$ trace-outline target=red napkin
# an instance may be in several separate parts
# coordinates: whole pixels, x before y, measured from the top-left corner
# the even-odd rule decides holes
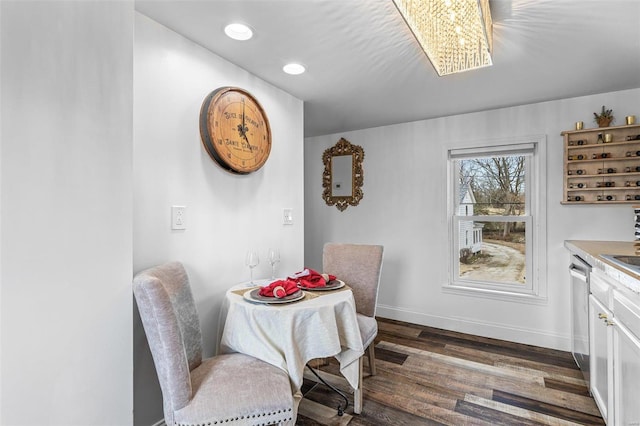
[[[336,276],[332,275],[325,274],[321,274],[314,270],[309,268],[305,268],[304,270],[296,273],[288,278],[291,280],[295,280],[300,287],[307,288],[323,287],[327,285],[327,282],[331,281],[336,279]]]
[[[282,298],[288,295],[295,293],[298,289],[296,282],[292,280],[289,279],[285,280],[278,280],[273,282],[267,286],[262,287],[259,292],[260,296],[269,297]]]

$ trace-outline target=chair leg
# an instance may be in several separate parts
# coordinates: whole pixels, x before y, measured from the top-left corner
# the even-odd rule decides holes
[[[354,414],[361,414],[362,410],[363,402],[363,374],[364,356],[361,356],[359,359],[358,387],[354,391]]]
[[[375,352],[374,348],[375,342],[373,342],[369,345],[368,349],[369,365],[370,369],[370,373],[372,376],[377,374],[376,370],[375,361]]]

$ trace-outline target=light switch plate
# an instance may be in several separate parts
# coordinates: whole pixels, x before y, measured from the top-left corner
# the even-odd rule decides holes
[[[283,211],[283,224],[286,225],[293,225],[293,209],[289,208],[284,208]]]
[[[171,211],[172,222],[171,223],[171,230],[186,230],[186,206],[172,206]]]

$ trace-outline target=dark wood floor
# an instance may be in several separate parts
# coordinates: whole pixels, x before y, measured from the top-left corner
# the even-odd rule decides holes
[[[297,424],[301,426],[332,425],[544,425],[604,425],[603,420],[570,353],[469,335],[389,320],[379,319],[379,332],[376,342],[376,356],[377,376],[369,376],[368,366],[365,362],[363,414],[355,415],[350,404],[344,416],[338,417],[335,409],[341,402],[341,398],[322,385],[313,387],[313,382],[306,380],[303,389],[305,396],[301,404]],[[322,370],[339,375],[337,365],[334,359]]]

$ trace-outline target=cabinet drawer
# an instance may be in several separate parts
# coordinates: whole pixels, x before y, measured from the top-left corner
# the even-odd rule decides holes
[[[640,338],[640,305],[618,291],[613,291],[614,317],[617,323],[622,323],[638,338]]]
[[[590,276],[590,291],[593,296],[607,308],[612,309],[611,296],[612,287],[597,271],[593,271]]]

